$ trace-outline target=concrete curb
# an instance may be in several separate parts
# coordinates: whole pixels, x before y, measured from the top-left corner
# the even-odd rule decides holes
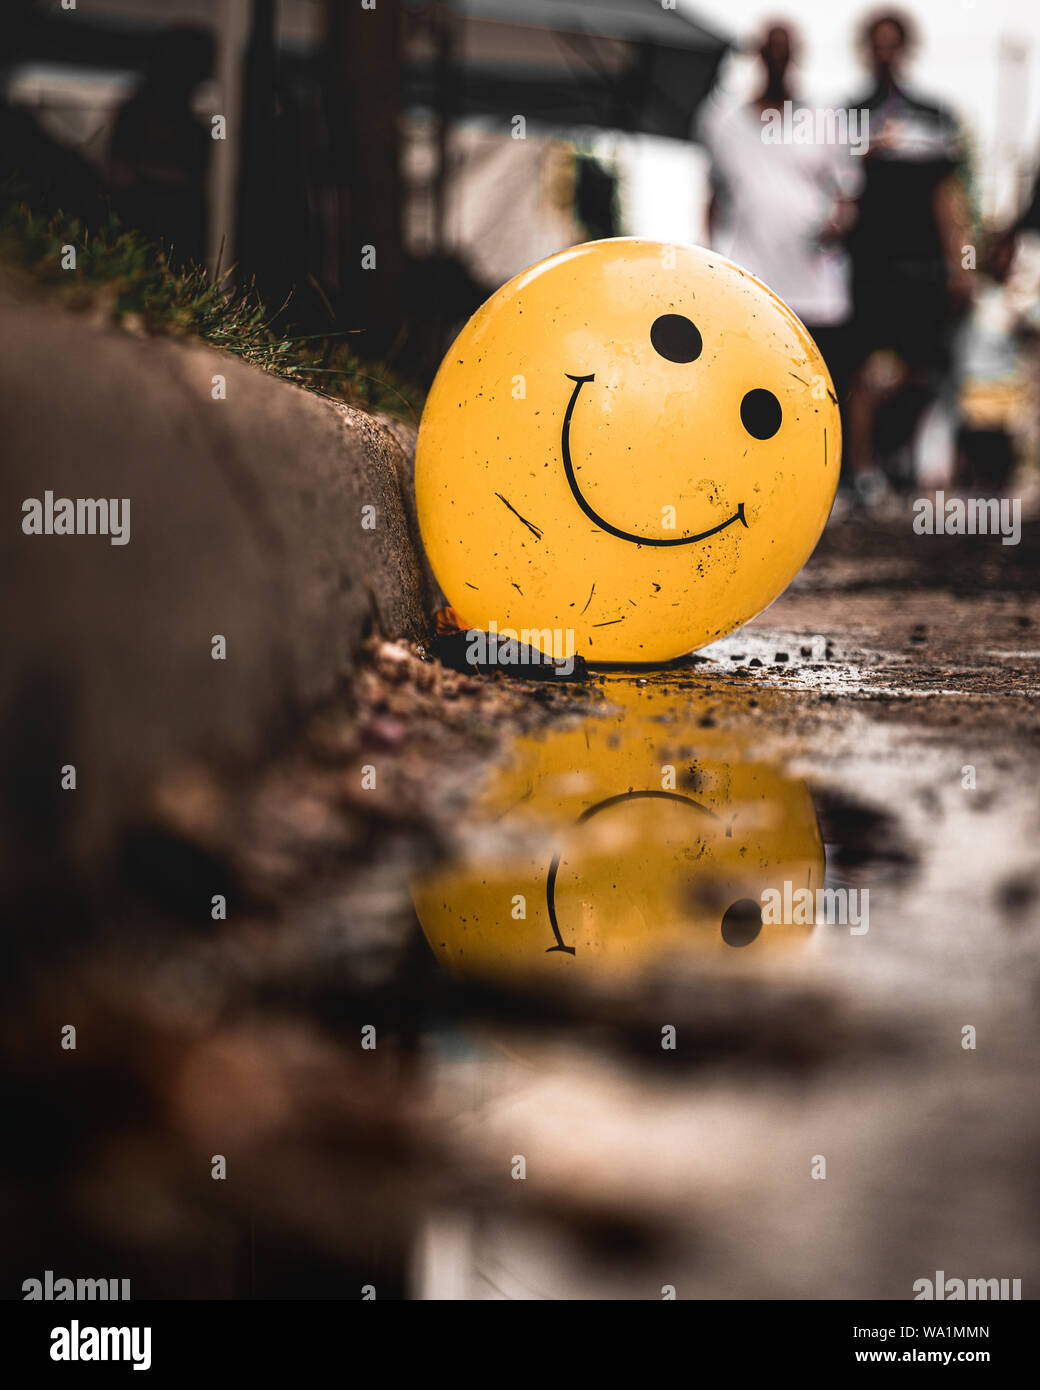
[[[0,585],[9,622],[0,686],[6,769],[2,808],[8,831],[4,869],[11,871],[29,819],[61,822],[80,851],[93,855],[152,795],[160,780],[195,760],[228,772],[255,765],[274,742],[350,677],[361,642],[375,622],[387,636],[421,636],[428,587],[399,480],[409,478],[412,436],[197,344],[131,336],[3,286],[0,290],[0,411],[4,432]],[[103,534],[23,534],[24,502],[53,499],[130,498],[130,540],[119,545]],[[61,790],[61,768],[76,766],[76,792]],[[226,641],[226,659],[213,659],[214,638]]]

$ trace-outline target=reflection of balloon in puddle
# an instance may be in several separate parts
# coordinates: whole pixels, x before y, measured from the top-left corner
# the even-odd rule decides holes
[[[741,749],[731,732],[697,726],[695,696],[683,690],[679,720],[673,718],[675,694],[609,681],[607,697],[624,705],[614,718],[592,719],[575,728],[520,739],[471,812],[468,839],[477,846],[465,863],[428,875],[412,885],[418,916],[434,954],[457,973],[551,981],[587,974],[635,975],[683,955],[758,956],[776,945],[804,942],[811,927],[761,921],[762,890],[822,887],[825,858],[808,787]]]

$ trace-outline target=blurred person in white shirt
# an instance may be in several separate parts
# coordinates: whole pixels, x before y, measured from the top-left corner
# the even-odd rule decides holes
[[[753,101],[707,121],[701,134],[711,159],[712,197],[708,212],[709,241],[714,248],[759,278],[797,314],[815,340],[829,368],[839,401],[843,405],[847,383],[847,331],[852,309],[849,262],[841,241],[855,217],[855,202],[861,183],[857,157],[850,145],[836,140],[791,138],[792,117],[805,110],[811,120],[818,114],[793,97],[787,79],[799,45],[793,27],[779,21],[768,26],[757,50],[764,74],[760,93]],[[780,123],[786,127],[782,140],[775,137]],[[813,128],[819,131],[823,123],[814,120]]]

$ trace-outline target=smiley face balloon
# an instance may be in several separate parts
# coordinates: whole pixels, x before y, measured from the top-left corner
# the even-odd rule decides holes
[[[529,268],[495,293],[465,326],[439,369],[422,418],[416,458],[416,493],[421,532],[434,572],[449,601],[473,627],[512,629],[545,652],[550,635],[595,661],[662,662],[720,638],[754,617],[784,590],[811,554],[829,514],[839,475],[841,439],[836,398],[821,355],[800,321],[765,285],[726,259],[701,248],[621,238],[579,245]]]

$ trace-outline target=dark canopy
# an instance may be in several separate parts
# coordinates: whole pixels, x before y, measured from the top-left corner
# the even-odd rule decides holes
[[[552,126],[588,125],[685,139],[690,135],[694,113],[710,89],[730,42],[675,10],[663,8],[659,0],[522,0],[449,0],[445,5],[451,16],[451,104],[454,115],[500,115],[506,122],[515,114]],[[435,85],[436,54],[420,40],[410,45],[405,89],[409,103],[439,107]]]

